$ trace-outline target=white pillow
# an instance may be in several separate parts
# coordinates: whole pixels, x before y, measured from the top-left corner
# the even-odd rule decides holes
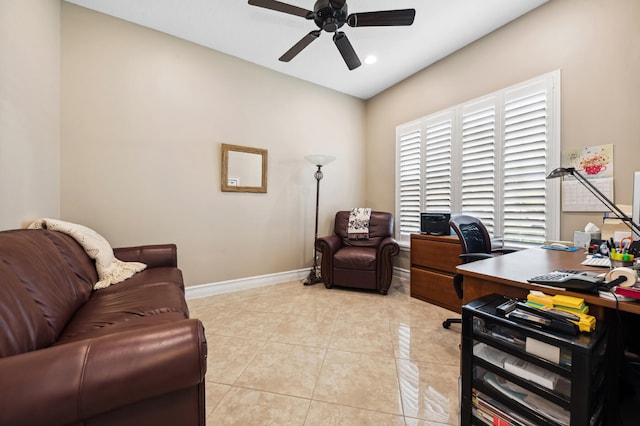
[[[124,262],[114,257],[113,249],[107,240],[95,231],[85,226],[73,223],[52,219],[47,218],[34,221],[28,228],[33,229],[46,229],[64,233],[72,237],[82,246],[89,257],[95,260],[96,270],[100,279],[93,287],[94,290],[104,288],[123,281],[146,268],[146,264],[138,262]]]

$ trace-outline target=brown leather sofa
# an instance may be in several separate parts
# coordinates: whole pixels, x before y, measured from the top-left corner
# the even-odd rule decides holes
[[[207,350],[203,327],[198,319],[190,319],[185,299],[182,273],[177,267],[176,246],[171,244],[114,249],[119,260],[145,262],[147,269],[120,283],[98,290],[91,290],[98,278],[94,263],[75,240],[63,233],[46,230],[12,230],[0,232],[0,425],[48,425],[205,425],[204,381]]]
[[[369,238],[353,240],[348,237],[349,211],[338,211],[335,216],[334,235],[318,238],[315,247],[322,253],[321,268],[321,277],[327,288],[335,286],[375,290],[386,296],[391,283],[393,274],[392,257],[399,253],[399,246],[393,237],[393,214],[385,212],[372,211],[369,220]]]

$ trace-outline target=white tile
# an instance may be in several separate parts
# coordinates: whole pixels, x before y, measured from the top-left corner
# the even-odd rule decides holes
[[[443,330],[441,321],[456,314],[410,297],[408,283],[393,284],[388,295],[341,289],[327,289],[322,285],[304,286],[299,282],[291,282],[188,301],[192,315],[204,322],[209,350],[207,380],[207,424],[224,425],[379,425],[441,426],[458,424],[459,411],[458,388],[460,330]]]

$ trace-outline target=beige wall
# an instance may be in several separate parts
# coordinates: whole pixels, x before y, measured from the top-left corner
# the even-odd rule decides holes
[[[304,155],[317,153],[337,156],[337,161],[325,167],[321,188],[320,235],[328,233],[336,210],[360,206],[364,200],[364,107],[364,101],[298,80],[182,40],[64,2],[62,6],[62,128],[61,218],[82,223],[102,233],[114,245],[175,242],[187,285],[206,283],[289,271],[311,267],[315,210],[315,167],[304,160]],[[268,190],[267,194],[229,193],[220,191],[221,142],[268,149]]]
[[[65,3],[54,0],[0,0],[0,229],[15,228],[36,217],[55,216],[91,225],[117,245],[176,241],[188,285],[294,270],[311,265],[315,188],[313,168],[301,158],[310,152],[337,155],[338,161],[326,167],[322,183],[320,233],[328,233],[334,210],[361,205],[394,211],[394,185],[395,125],[556,69],[562,70],[562,147],[568,149],[604,143],[614,143],[616,202],[630,203],[632,171],[640,170],[637,151],[640,117],[640,30],[635,21],[640,14],[640,3],[635,0],[555,0],[426,69],[366,103],[229,57],[193,44]],[[220,193],[220,146],[222,142],[269,149],[269,192],[265,194]],[[567,238],[587,221],[598,221],[597,215],[563,214],[562,237]],[[397,264],[407,267],[406,254]]]
[[[640,3],[636,0],[554,0],[420,72],[367,102],[367,203],[377,208],[394,211],[394,165],[387,160],[395,157],[395,126],[556,69],[561,69],[561,144],[563,150],[610,143],[614,143],[615,202],[631,204],[632,172],[640,170],[640,24]],[[601,214],[562,213],[561,238],[572,240],[574,230],[583,228],[587,222],[601,220]],[[405,251],[397,264],[408,268],[408,256]]]
[[[60,0],[0,0],[0,230],[18,228],[39,216],[58,217],[60,209],[59,202],[60,89]]]

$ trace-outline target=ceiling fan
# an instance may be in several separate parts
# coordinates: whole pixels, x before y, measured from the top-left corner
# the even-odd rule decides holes
[[[256,6],[305,18],[309,20],[314,20],[319,29],[311,31],[280,57],[280,61],[289,62],[312,42],[319,38],[323,30],[334,34],[333,40],[350,71],[358,67],[362,64],[344,32],[338,31],[345,23],[351,27],[378,26],[407,26],[412,25],[415,15],[415,9],[390,10],[348,14],[346,0],[316,0],[313,11],[274,0],[248,0],[249,5]]]

